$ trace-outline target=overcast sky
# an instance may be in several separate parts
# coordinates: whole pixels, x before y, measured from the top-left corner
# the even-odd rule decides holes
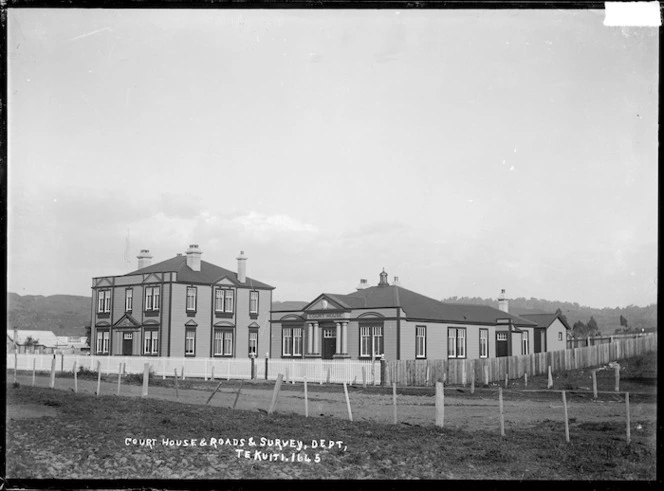
[[[150,249],[154,263],[173,257],[192,243],[200,244],[203,260],[234,270],[240,249],[248,256],[247,275],[275,286],[274,300],[311,300],[322,292],[351,293],[363,277],[375,285],[382,267],[409,289],[438,299],[454,296],[496,297],[502,287],[511,296],[576,302],[595,307],[644,305],[657,301],[657,180],[658,28],[604,27],[604,11],[378,10],[88,10],[10,9],[8,24],[8,247],[8,290],[23,295],[90,294],[91,277],[126,274],[136,268],[139,249]]]

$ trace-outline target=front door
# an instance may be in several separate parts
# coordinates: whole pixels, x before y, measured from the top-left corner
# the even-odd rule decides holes
[[[539,353],[543,351],[542,348],[542,331],[535,331],[534,340],[534,353]]]
[[[334,354],[336,353],[336,329],[332,328],[323,328],[322,351],[322,359],[332,359]]]
[[[501,357],[508,356],[508,343],[507,339],[508,337],[506,332],[496,332],[496,356]]]
[[[122,354],[125,356],[131,356],[133,351],[133,333],[124,333],[123,335]]]

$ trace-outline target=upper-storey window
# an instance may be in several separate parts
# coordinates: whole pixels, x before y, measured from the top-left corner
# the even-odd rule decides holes
[[[133,308],[133,288],[129,288],[125,290],[125,311],[127,312],[131,312]]]
[[[152,287],[145,287],[145,311],[155,310],[159,310],[160,306],[160,286],[156,286]]]
[[[234,290],[230,289],[222,288],[217,288],[215,291],[215,311],[218,312],[229,313],[233,313],[234,307]]]
[[[111,289],[103,289],[98,291],[98,313],[109,313],[111,309]]]
[[[188,286],[186,296],[186,311],[196,311],[197,295],[197,288],[193,286]]]
[[[251,314],[257,315],[258,314],[259,302],[259,292],[257,291],[250,291],[249,312]]]

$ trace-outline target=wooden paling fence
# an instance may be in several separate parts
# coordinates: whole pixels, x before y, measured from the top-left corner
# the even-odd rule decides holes
[[[461,385],[470,384],[471,380],[479,384],[504,381],[506,376],[510,379],[522,378],[526,373],[530,376],[547,374],[549,365],[554,372],[604,365],[610,362],[629,358],[657,350],[657,334],[642,337],[616,340],[612,343],[602,344],[587,347],[517,356],[482,359],[401,360],[385,362],[384,374],[382,384],[388,386],[394,383],[409,386],[433,386],[438,381],[443,381],[448,384]]]

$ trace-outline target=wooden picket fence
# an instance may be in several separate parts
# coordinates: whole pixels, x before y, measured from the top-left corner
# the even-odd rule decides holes
[[[504,381],[506,376],[510,379],[522,378],[524,374],[532,375],[547,375],[549,365],[553,372],[605,365],[610,362],[629,358],[657,350],[657,333],[646,336],[627,339],[616,339],[615,342],[579,348],[517,356],[482,359],[473,359],[455,360],[451,359],[427,360],[408,360],[386,361],[382,383],[388,386],[394,383],[409,386],[434,386],[436,381],[443,381],[448,384],[461,385],[469,384],[473,378],[476,384]]]

